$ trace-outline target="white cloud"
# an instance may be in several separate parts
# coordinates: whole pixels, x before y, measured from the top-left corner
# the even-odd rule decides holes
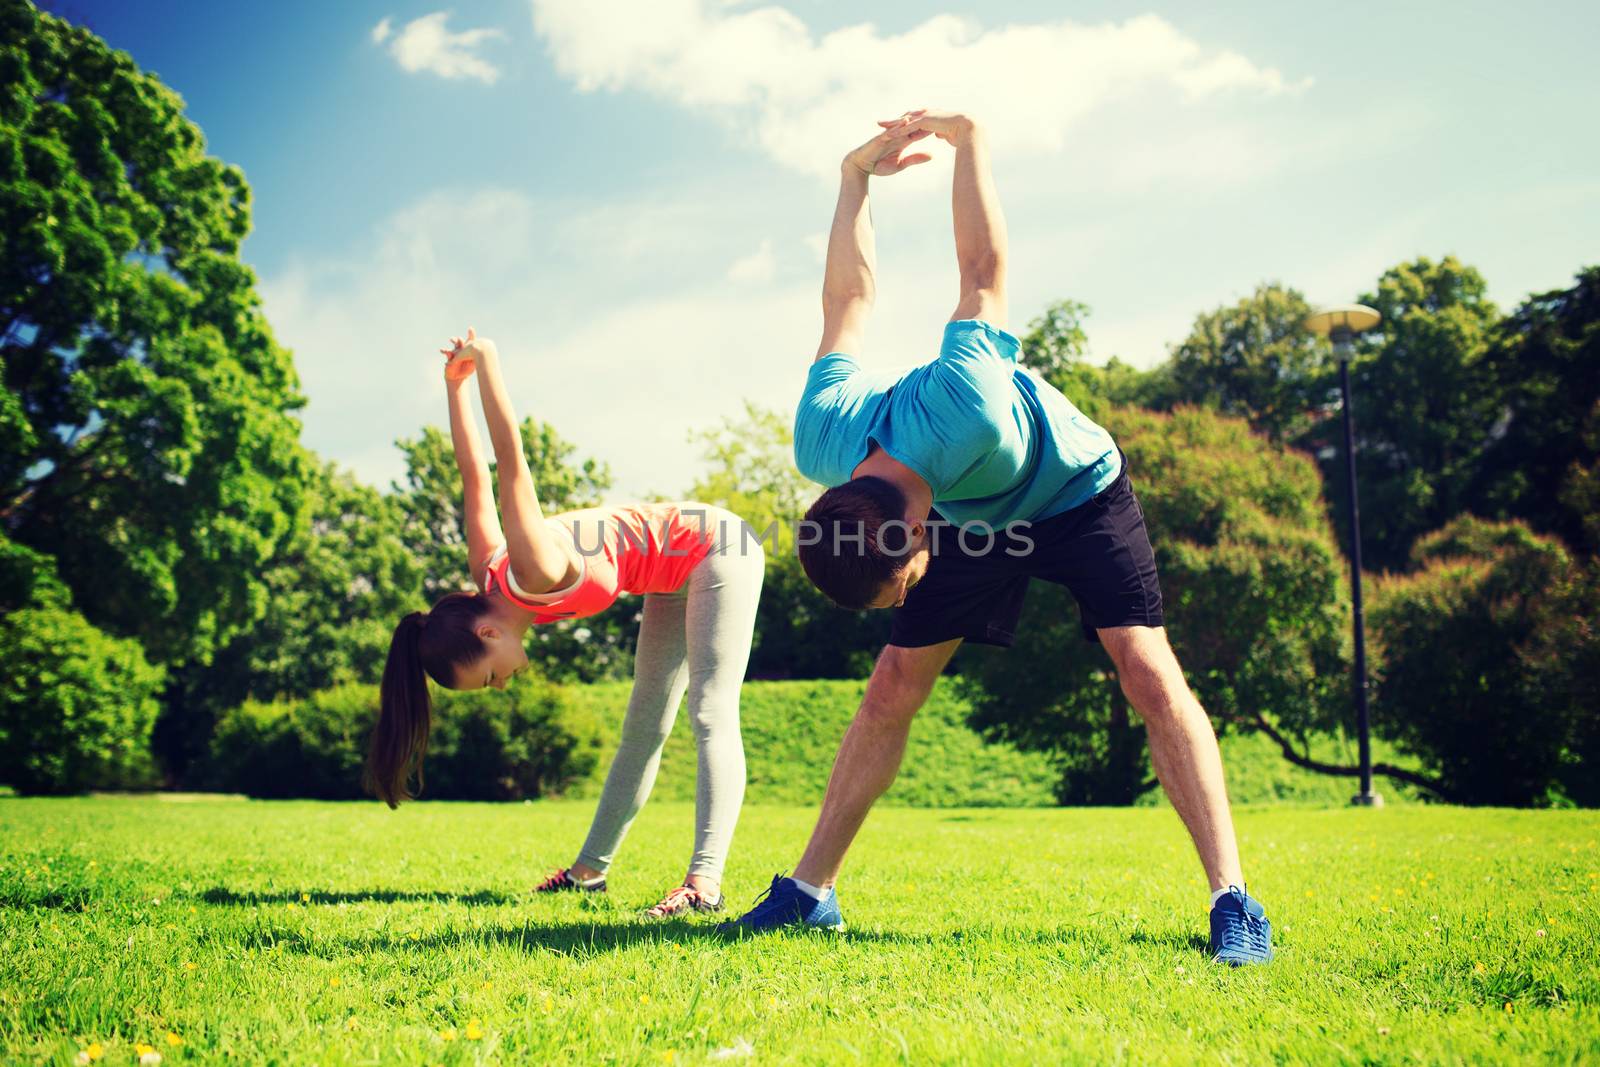
[[[737,283],[768,283],[775,277],[777,264],[771,240],[763,240],[757,250],[735,261],[727,270],[727,280]]]
[[[437,346],[470,324],[499,343],[517,413],[549,421],[585,455],[608,461],[618,477],[618,496],[683,493],[699,472],[699,454],[687,435],[739,414],[746,398],[785,410],[791,407],[813,351],[819,320],[812,278],[796,285],[774,284],[757,270],[736,288],[729,286],[724,265],[733,252],[710,235],[727,207],[698,195],[665,204],[653,190],[647,199],[588,206],[540,200],[513,189],[438,191],[381,222],[340,260],[305,261],[263,280],[260,291],[279,340],[293,349],[307,401],[303,440],[317,453],[350,466],[367,483],[385,486],[404,472],[394,440],[446,420]],[[684,258],[690,235],[698,235],[708,250],[697,260]],[[746,260],[777,259],[771,239]],[[626,229],[636,236],[628,247],[605,238]]]
[[[818,266],[825,264],[829,235],[825,230],[804,236],[803,243],[812,253]]]
[[[984,29],[971,20],[940,14],[901,34],[884,34],[866,23],[816,37],[798,17],[780,6],[736,11],[694,0],[605,0],[532,0],[534,24],[558,70],[584,91],[643,91],[713,117],[757,142],[773,159],[797,170],[831,177],[851,135],[872,133],[872,122],[915,106],[955,107],[983,116],[999,148],[1018,153],[1057,154],[1066,144],[1069,130],[1087,115],[1118,99],[1155,89],[1175,90],[1180,103],[1197,103],[1233,90],[1268,96],[1295,92],[1309,85],[1229,50],[1207,49],[1155,14],[1091,26],[1067,20]]]
[[[371,31],[373,43],[382,44],[388,40],[388,50],[403,70],[412,73],[426,71],[447,79],[475,79],[490,85],[500,77],[500,69],[477,54],[476,49],[484,42],[504,37],[503,31],[491,28],[472,29],[453,34],[446,26],[449,13],[440,11],[417,18],[408,23],[396,34],[392,34],[391,20],[386,17]]]

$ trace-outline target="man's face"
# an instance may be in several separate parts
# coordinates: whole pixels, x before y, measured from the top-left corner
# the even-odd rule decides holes
[[[927,571],[931,558],[926,536],[920,538],[915,548],[907,558],[905,564],[895,576],[879,590],[878,595],[868,604],[868,608],[895,608],[903,604],[910,589],[923,579]]]

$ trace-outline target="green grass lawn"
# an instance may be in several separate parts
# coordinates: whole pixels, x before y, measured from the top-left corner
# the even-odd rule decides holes
[[[691,809],[680,803],[652,804],[632,831],[606,898],[530,898],[534,878],[571,858],[591,815],[588,803],[381,806],[158,796],[0,801],[0,1061],[68,1063],[96,1043],[105,1063],[135,1063],[137,1042],[155,1046],[167,1062],[354,1064],[510,1063],[1159,1062],[1578,1062],[1600,1058],[1600,814],[1409,807],[1379,811],[1254,808],[1239,815],[1247,865],[1276,925],[1280,959],[1270,967],[1228,972],[1203,959],[1203,886],[1180,825],[1169,810],[880,810],[866,826],[841,889],[849,932],[721,942],[703,922],[646,926],[634,914],[679,877],[689,848]],[[727,888],[741,905],[795,857],[813,818],[808,808],[755,807],[744,813]]]

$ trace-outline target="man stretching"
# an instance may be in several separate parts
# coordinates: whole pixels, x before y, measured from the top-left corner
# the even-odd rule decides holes
[[[1246,894],[1215,736],[1166,639],[1154,557],[1123,457],[1110,436],[1055,389],[1018,365],[1020,343],[1006,331],[1006,236],[981,126],[961,114],[915,111],[881,124],[883,132],[845,157],[825,268],[823,334],[795,419],[795,455],[800,472],[829,488],[810,509],[800,543],[802,565],[816,586],[842,607],[895,609],[892,631],[838,752],[817,825],[792,877],[775,877],[765,899],[736,922],[739,928],[761,930],[785,926],[844,927],[834,886],[846,852],[874,802],[896,777],[914,715],[963,639],[1009,647],[1031,578],[1065,584],[1079,604],[1085,637],[1105,646],[1129,701],[1143,718],[1158,779],[1193,839],[1211,886],[1210,947],[1213,958],[1236,965],[1271,959],[1270,926],[1260,905]],[[867,372],[856,362],[874,295],[874,242],[867,199],[870,176],[890,176],[930,158],[909,146],[930,134],[954,145],[953,211],[961,293],[937,360],[902,372]]]

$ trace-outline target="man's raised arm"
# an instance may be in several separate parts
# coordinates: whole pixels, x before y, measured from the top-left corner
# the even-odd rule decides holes
[[[824,321],[823,334],[815,358],[819,359],[832,352],[859,354],[865,330],[865,324],[875,296],[875,260],[874,239],[868,199],[868,178],[873,175],[888,176],[931,158],[925,154],[902,155],[906,147],[925,136],[928,132],[908,129],[908,121],[900,120],[846,156],[841,165],[841,186],[829,237],[822,297]]]
[[[952,203],[957,260],[960,273],[960,297],[952,320],[980,318],[1001,329],[1006,327],[1007,309],[1005,282],[1007,263],[1007,238],[1005,222],[992,178],[987,138],[984,129],[969,116],[948,112],[924,112],[905,115],[903,128],[928,131],[955,146]]]

